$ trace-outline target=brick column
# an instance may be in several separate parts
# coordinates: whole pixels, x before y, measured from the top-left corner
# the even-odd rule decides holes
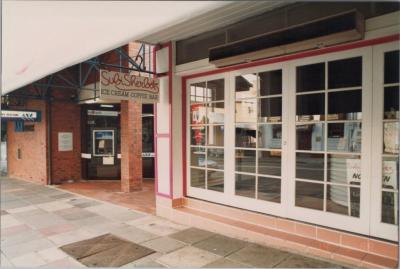
[[[141,103],[130,101],[125,101],[121,101],[121,178],[121,191],[126,192],[136,191],[142,189],[142,153],[142,120],[141,116],[142,112],[142,108]]]

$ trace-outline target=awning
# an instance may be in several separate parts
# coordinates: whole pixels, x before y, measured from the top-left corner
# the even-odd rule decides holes
[[[207,12],[223,7],[232,3],[221,1],[192,1],[188,2],[180,1],[75,1],[10,1],[3,1],[2,8],[2,80],[1,89],[3,95],[53,73],[121,46],[131,41],[140,40],[146,36],[157,33],[169,27],[182,23]]]

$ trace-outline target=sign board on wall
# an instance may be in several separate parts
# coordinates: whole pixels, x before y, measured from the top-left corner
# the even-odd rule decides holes
[[[1,119],[4,120],[16,120],[35,121],[40,121],[40,112],[34,111],[11,110],[10,110],[1,110]]]
[[[160,87],[158,79],[153,78],[136,76],[128,73],[123,73],[105,70],[100,69],[100,99],[123,100],[133,100],[138,101],[142,103],[157,103],[159,100],[159,89]]]
[[[73,149],[73,136],[72,132],[59,132],[58,135],[58,151],[72,151]]]

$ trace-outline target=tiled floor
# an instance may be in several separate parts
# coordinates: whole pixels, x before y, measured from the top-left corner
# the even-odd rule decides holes
[[[129,193],[121,193],[121,185],[120,181],[97,181],[89,181],[70,183],[64,183],[58,186],[58,188],[66,190],[103,201],[107,201],[112,203],[151,214],[155,214],[155,201],[154,180],[145,180],[143,183],[143,190]]]
[[[83,267],[85,266],[60,249],[64,245],[92,238],[109,233],[155,251],[154,253],[122,266],[125,267],[229,267],[237,267],[312,268],[341,268],[341,266],[324,261],[250,243],[230,238],[206,231],[177,224],[156,216],[105,202],[68,193],[53,187],[40,186],[22,181],[1,178],[1,266],[30,267]]]

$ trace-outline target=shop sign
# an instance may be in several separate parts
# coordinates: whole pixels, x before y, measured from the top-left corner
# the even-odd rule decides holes
[[[142,157],[155,157],[155,154],[152,152],[142,152]]]
[[[125,100],[133,100],[138,101],[142,103],[157,103],[159,100],[159,89],[160,87],[159,80],[153,78],[137,76],[127,73],[123,73],[105,70],[100,70],[100,99]]]
[[[110,116],[115,117],[119,115],[119,112],[118,111],[114,111],[98,110],[88,110],[87,113],[88,115],[95,116]]]
[[[1,110],[1,119],[4,120],[15,120],[34,121],[39,121],[40,119],[40,112],[34,111],[11,110]]]
[[[397,189],[397,165],[396,161],[384,161],[383,164],[383,186],[384,184],[386,188],[391,187],[389,188]]]
[[[349,184],[353,182],[361,182],[361,160],[359,159],[348,159],[346,160],[347,174],[347,181]]]
[[[59,132],[58,135],[58,151],[72,151],[73,149],[73,136],[72,132]]]

